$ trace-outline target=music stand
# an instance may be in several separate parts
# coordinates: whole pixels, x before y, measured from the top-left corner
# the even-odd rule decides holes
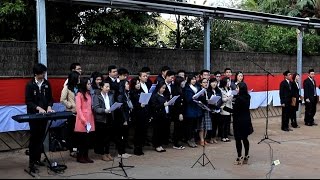
[[[269,75],[273,76],[274,78],[274,75],[262,67],[258,64],[251,60],[247,58],[243,59],[246,60],[248,60],[261,69],[266,73],[267,77],[266,85],[267,87],[267,96],[266,101],[267,99],[266,114],[266,125],[264,137],[257,143],[259,144],[265,140],[269,140],[276,143],[280,144],[280,142],[269,138],[268,135],[268,120],[269,112],[268,114],[269,106],[268,102],[269,98]]]
[[[192,168],[198,163],[203,167],[207,165],[207,164],[211,164],[211,166],[212,166],[214,170],[215,168],[208,157],[207,156],[205,152],[205,141],[203,147],[203,152],[202,154],[192,166],[191,168]],[[199,106],[204,110],[210,112],[211,110],[205,105],[199,101],[194,100],[194,102],[196,102],[198,106]],[[204,117],[202,120],[204,128],[204,131],[206,131],[206,122]],[[205,158],[206,158],[208,162],[206,164],[205,162]],[[202,163],[199,161],[202,157]],[[205,137],[204,138],[205,140]]]
[[[112,167],[102,169],[106,171],[109,170],[110,170],[110,173],[113,174],[120,176],[127,177],[128,177],[128,176],[124,168],[129,168],[127,169],[134,168],[134,166],[127,166],[123,164],[123,160],[122,155],[121,153],[119,165],[114,167],[113,168],[114,160],[113,158],[113,162]],[[125,175],[124,176],[120,174],[118,174],[113,172],[113,171],[111,170],[116,168],[121,168],[121,169]],[[123,135],[122,138],[123,140]]]

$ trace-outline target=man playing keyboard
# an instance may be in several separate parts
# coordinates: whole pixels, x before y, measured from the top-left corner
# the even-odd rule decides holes
[[[27,107],[27,114],[45,113],[54,112],[52,109],[53,103],[52,93],[50,84],[45,78],[47,67],[42,64],[36,64],[33,69],[34,78],[27,83],[26,87],[25,96],[25,100]],[[29,154],[29,169],[30,173],[38,173],[39,171],[36,166],[44,166],[44,164],[41,160],[41,154],[43,151],[43,141],[45,137],[45,133],[47,124],[47,120],[39,120],[35,121],[29,121],[30,131]]]

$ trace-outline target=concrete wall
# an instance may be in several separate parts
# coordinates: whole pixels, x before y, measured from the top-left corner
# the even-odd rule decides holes
[[[188,72],[199,72],[203,67],[203,52],[200,50],[167,49],[147,48],[138,48],[124,49],[113,47],[111,48],[99,46],[86,46],[70,44],[54,44],[48,43],[48,75],[65,76],[68,74],[70,64],[74,62],[81,62],[85,74],[89,74],[94,71],[106,72],[108,65],[114,64],[118,66],[127,68],[132,74],[136,74],[142,66],[149,66],[153,74],[157,74],[162,66],[167,65],[174,70],[184,69]],[[225,67],[230,67],[235,71],[241,70],[246,73],[263,73],[263,71],[251,62],[244,59],[249,58],[272,73],[281,73],[286,70],[296,71],[296,55],[289,55],[266,53],[234,52],[216,51],[211,51],[211,71],[223,71]],[[32,65],[37,62],[37,51],[35,42],[22,42],[0,41],[0,76],[32,76]],[[307,69],[314,68],[316,72],[320,72],[320,56],[303,56],[303,72],[307,72]]]

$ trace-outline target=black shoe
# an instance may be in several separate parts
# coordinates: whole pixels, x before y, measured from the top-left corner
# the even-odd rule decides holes
[[[310,123],[305,123],[306,126],[312,126],[312,124]]]
[[[44,163],[40,161],[36,161],[34,164],[38,166],[45,166],[45,164]]]
[[[143,152],[142,150],[143,149],[135,149],[134,151],[134,155],[140,156],[145,154]]]
[[[39,169],[33,165],[32,165],[30,166],[29,167],[29,172],[32,173],[39,173]]]
[[[288,133],[289,129],[285,128],[282,128],[281,130],[283,131],[287,131]]]
[[[315,123],[311,123],[311,125],[315,126],[319,125]]]

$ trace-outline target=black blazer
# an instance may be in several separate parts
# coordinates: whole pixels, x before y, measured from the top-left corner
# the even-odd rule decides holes
[[[108,76],[104,81],[109,83],[110,84],[110,88],[116,96],[117,92],[118,94],[119,88],[119,84],[116,79],[114,82],[113,82],[111,78]]]
[[[172,88],[172,96],[176,96],[181,95],[177,99],[174,104],[170,110],[171,110],[171,113],[174,118],[178,118],[180,114],[183,114],[184,112],[184,93],[182,88],[177,86],[178,85],[173,85]]]
[[[303,83],[304,93],[304,98],[305,100],[308,99],[312,102],[315,102],[317,100],[317,96],[314,96],[314,92],[316,88],[316,82],[314,81],[315,84],[313,84],[311,80],[309,79],[311,78],[306,78],[308,79],[305,79]]]
[[[48,106],[53,106],[53,102],[52,91],[50,83],[45,79],[41,86],[40,91],[39,88],[35,81],[35,78],[32,79],[32,80],[27,83],[25,93],[25,100],[27,107],[27,113],[38,113],[38,110],[36,110],[37,105],[45,110],[47,110]]]
[[[289,83],[285,80],[283,80],[280,84],[280,100],[281,104],[285,104],[286,106],[290,105],[291,101],[292,94],[291,90],[292,92],[290,85],[289,86],[290,81]]]
[[[166,86],[166,88],[163,94],[167,101],[168,101],[173,97],[172,93],[174,88],[172,84],[170,84],[171,89],[171,93],[169,90],[168,86]]]
[[[250,99],[251,99],[250,95],[239,95],[235,98],[235,102],[233,108],[233,123],[234,137],[237,138],[247,137],[249,135],[253,132],[253,128],[251,120],[250,111],[249,109],[250,105]]]
[[[161,120],[166,117],[166,113],[164,103],[166,102],[166,98],[165,97],[158,94],[159,93],[154,93],[152,96],[150,102],[151,100],[151,105],[154,119]]]
[[[300,93],[299,88],[296,83],[297,82],[292,81],[294,82],[291,82],[292,93],[292,97],[295,97],[296,99],[296,104],[295,108],[297,112],[299,105],[299,101]]]

